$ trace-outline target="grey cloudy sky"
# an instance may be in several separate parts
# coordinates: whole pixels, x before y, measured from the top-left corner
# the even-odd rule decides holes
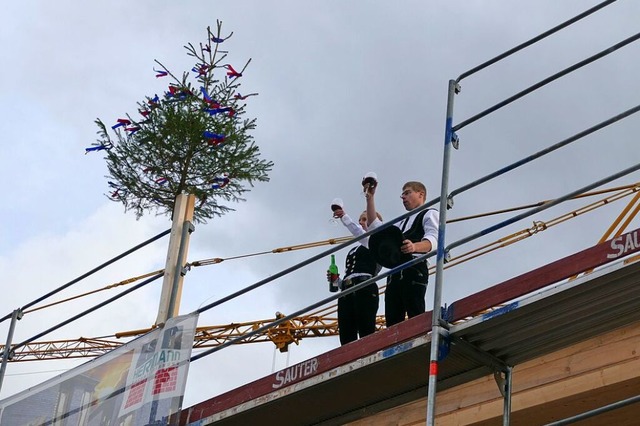
[[[170,227],[168,217],[144,216],[140,221],[106,198],[106,168],[100,154],[84,155],[84,149],[95,141],[96,117],[109,124],[132,110],[143,96],[162,91],[167,82],[154,79],[154,58],[178,73],[193,66],[182,45],[200,42],[218,18],[233,37],[225,43],[231,64],[253,59],[243,78],[241,91],[261,93],[248,101],[247,113],[258,120],[254,135],[264,158],[275,162],[270,182],[258,184],[234,212],[195,229],[188,259],[227,258],[346,235],[344,228],[330,224],[329,201],[340,196],[354,217],[365,207],[359,182],[366,172],[375,171],[379,176],[378,209],[388,219],[401,215],[400,188],[407,179],[424,181],[432,200],[440,191],[447,82],[480,63],[593,6],[597,1],[370,1],[278,2],[144,1],[78,2],[8,2],[0,32],[2,67],[0,83],[0,177],[4,183],[0,236],[0,274],[4,277],[0,316],[63,284],[134,245]],[[634,43],[459,131],[461,149],[452,153],[450,190],[544,148],[638,104],[640,43]],[[634,116],[457,198],[451,219],[559,197],[638,162],[638,118]],[[553,74],[638,32],[640,2],[621,0],[564,31],[462,82],[462,92],[455,100],[454,124]],[[443,299],[445,304],[594,244],[625,205],[623,201],[550,230],[512,247],[447,271]],[[241,345],[194,362],[184,404],[190,405],[286,366],[339,346],[337,337],[307,340],[281,355],[268,343]],[[315,263],[261,289],[201,315],[199,325],[214,325],[271,318],[277,310],[288,314],[329,295],[324,275],[328,261]],[[325,250],[325,248],[249,257],[193,270],[186,276],[181,312],[187,313]],[[159,298],[159,282],[42,340],[103,336],[150,326],[155,320]],[[164,267],[166,238],[64,293],[62,298]],[[82,361],[10,363],[0,397],[7,397]],[[104,299],[105,293],[28,315],[19,323],[14,341],[20,341]],[[549,220],[582,204],[569,203],[517,224],[469,246],[474,247],[530,226],[533,220]],[[453,223],[446,233],[450,242],[509,216]],[[637,182],[637,172],[608,186]],[[0,324],[0,337],[6,336],[7,322]],[[430,284],[427,303],[430,307],[433,289]],[[205,373],[211,380],[194,380]]]

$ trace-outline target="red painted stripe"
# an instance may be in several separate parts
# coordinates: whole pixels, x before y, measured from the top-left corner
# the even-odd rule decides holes
[[[457,301],[451,304],[452,318],[447,319],[452,322],[468,317],[474,316],[487,308],[494,307],[585,271],[605,264],[626,256],[640,251],[640,228],[582,251],[556,261],[513,278]]]

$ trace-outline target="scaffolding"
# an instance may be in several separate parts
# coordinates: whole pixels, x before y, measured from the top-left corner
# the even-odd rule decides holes
[[[640,105],[636,106],[534,154],[520,160],[449,193],[451,150],[460,148],[460,139],[456,132],[548,84],[604,57],[640,39],[640,33],[635,34],[604,50],[558,72],[499,102],[492,106],[454,125],[454,97],[461,93],[461,81],[571,25],[613,3],[616,0],[607,0],[541,34],[461,74],[457,79],[449,81],[448,85],[441,187],[439,203],[440,207],[440,217],[436,274],[431,331],[431,344],[427,401],[426,425],[431,426],[435,425],[435,412],[438,376],[438,364],[441,339],[449,337],[450,324],[442,317],[442,294],[444,265],[449,251],[458,246],[481,237],[599,186],[640,169],[640,163],[550,202],[542,206],[536,207],[460,240],[447,244],[446,235],[447,211],[453,207],[453,198],[458,195],[552,152],[639,111]],[[458,338],[457,343],[470,347],[469,352],[493,368],[496,381],[504,398],[503,425],[510,425],[512,371],[513,367],[500,359]]]
[[[498,386],[504,398],[503,424],[508,425],[510,420],[513,365],[453,333],[453,324],[449,322],[442,307],[442,293],[445,265],[451,250],[588,192],[640,169],[639,163],[557,198],[538,205],[482,230],[450,243],[446,239],[447,213],[453,206],[454,197],[555,151],[622,120],[640,111],[640,104],[622,112],[533,154],[452,191],[449,187],[452,149],[461,149],[458,131],[529,94],[640,39],[640,32],[547,78],[454,125],[454,98],[461,93],[461,81],[567,27],[613,3],[616,0],[608,0],[517,46],[461,74],[448,82],[441,188],[439,197],[386,223],[381,227],[354,238],[342,240],[335,246],[240,290],[199,308],[196,313],[202,313],[277,280],[288,274],[326,257],[423,210],[439,205],[440,219],[437,251],[422,255],[405,264],[386,271],[373,278],[286,315],[277,315],[273,321],[266,321],[191,357],[192,362],[239,342],[254,340],[261,335],[267,335],[294,322],[300,316],[407,268],[432,257],[436,257],[434,297],[430,328],[431,332],[428,376],[426,425],[434,425],[440,352],[442,339],[450,340],[472,357],[492,369]],[[11,344],[13,329],[24,310],[68,287],[131,252],[172,232],[168,230],[128,251],[82,276],[1,318],[0,322],[11,318],[11,327],[3,355],[0,386],[6,365],[16,348],[27,346],[36,339],[81,317],[92,310],[97,309],[159,278],[164,272],[159,271],[145,281],[93,308],[16,345]],[[187,273],[185,261],[189,234],[194,230],[189,220],[185,219],[179,224],[180,230],[172,233],[176,247],[170,250],[176,255],[168,269],[172,276],[167,287],[167,294],[163,294],[165,305],[158,317],[158,324],[177,313],[180,299],[174,288],[180,287],[178,280]],[[637,400],[619,402],[626,405]],[[113,342],[98,342],[109,346]]]

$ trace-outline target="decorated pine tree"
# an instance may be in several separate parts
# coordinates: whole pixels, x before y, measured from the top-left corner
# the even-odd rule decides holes
[[[171,215],[177,196],[182,193],[195,195],[194,221],[201,223],[232,210],[227,203],[245,201],[243,195],[258,181],[269,181],[268,172],[272,169],[273,163],[260,158],[260,152],[250,132],[256,127],[256,119],[247,117],[246,105],[256,93],[243,94],[239,92],[242,77],[251,60],[239,67],[227,62],[228,51],[222,49],[233,34],[222,36],[222,24],[218,20],[215,32],[207,27],[207,40],[196,47],[190,43],[185,46],[188,55],[195,59],[194,67],[181,75],[174,74],[156,59],[155,78],[168,81],[163,93],[145,97],[137,106],[136,111],[120,118],[109,128],[98,118],[98,140],[86,152],[103,151],[107,165],[108,198],[124,205],[126,211],[133,210],[139,218],[146,212]]]

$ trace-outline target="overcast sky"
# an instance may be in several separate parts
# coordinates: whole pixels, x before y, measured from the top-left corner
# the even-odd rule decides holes
[[[419,180],[427,184],[429,201],[440,194],[447,80],[599,3],[595,1],[523,1],[497,0],[265,2],[159,1],[39,1],[5,3],[0,36],[2,67],[0,82],[0,178],[4,184],[0,231],[0,274],[3,278],[0,311],[2,316],[171,226],[168,217],[146,216],[139,220],[107,198],[106,168],[101,153],[83,154],[96,139],[96,117],[109,124],[134,109],[143,96],[161,92],[168,82],[154,78],[154,58],[178,74],[194,66],[182,46],[203,41],[208,27],[222,20],[224,33],[235,33],[225,44],[231,64],[253,59],[242,80],[241,92],[260,92],[248,100],[247,115],[258,119],[254,136],[264,159],[275,162],[270,182],[258,184],[232,212],[197,228],[191,238],[189,260],[234,257],[346,235],[344,227],[330,223],[329,202],[335,197],[344,198],[346,210],[355,216],[365,207],[359,181],[366,172],[375,171],[379,178],[378,209],[387,220],[404,213],[399,197],[404,181]],[[460,150],[452,152],[450,190],[540,150],[640,103],[640,43],[634,43],[460,130]],[[627,119],[455,199],[450,219],[556,198],[638,163],[640,116]],[[640,30],[640,2],[621,0],[564,31],[461,82],[463,91],[455,98],[455,124],[525,88],[632,35]],[[595,244],[629,200],[624,200],[558,226],[511,247],[451,269],[445,275],[443,302],[447,304],[494,284]],[[270,343],[248,344],[226,349],[191,364],[185,407],[340,345],[336,337],[303,340],[287,354],[278,354]],[[325,275],[327,258],[200,316],[199,326],[270,319],[276,311],[291,313],[329,295]],[[321,248],[249,257],[193,269],[185,278],[181,312],[185,314],[327,249]],[[40,340],[109,336],[117,332],[149,327],[156,319],[161,280]],[[164,267],[168,238],[164,239],[51,299],[68,297]],[[115,294],[111,291],[26,315],[16,328],[15,344]],[[7,397],[86,360],[10,363],[0,397]],[[454,251],[453,256],[532,225],[532,220],[547,221],[585,204],[584,200],[556,207]],[[511,215],[458,222],[447,227],[447,241],[454,241]],[[604,187],[627,185],[639,180],[637,172]],[[427,292],[427,306],[432,306],[434,276]],[[4,343],[9,323],[0,323],[0,340]],[[346,250],[336,253],[342,266]]]

